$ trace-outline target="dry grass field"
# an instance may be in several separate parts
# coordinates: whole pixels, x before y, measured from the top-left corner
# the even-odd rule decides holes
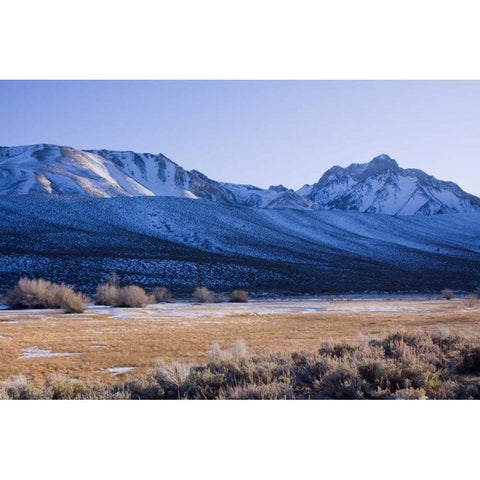
[[[358,343],[371,336],[401,330],[435,332],[441,327],[448,327],[451,332],[465,332],[475,335],[480,333],[480,309],[478,305],[469,306],[461,299],[447,300],[410,297],[359,298],[337,299],[254,301],[247,304],[195,304],[184,302],[153,305],[145,308],[127,309],[104,307],[90,307],[82,314],[65,314],[55,310],[0,310],[0,381],[12,375],[24,374],[40,386],[48,375],[57,372],[71,377],[113,383],[147,372],[159,361],[201,363],[206,361],[206,349],[215,342],[224,348],[239,339],[244,339],[249,351],[254,353],[306,351],[314,351],[322,341],[332,340]]]

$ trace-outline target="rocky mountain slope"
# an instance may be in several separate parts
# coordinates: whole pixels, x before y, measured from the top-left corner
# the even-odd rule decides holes
[[[385,155],[378,156],[368,163],[351,165],[346,168],[336,166],[327,171],[316,184],[304,186],[297,191],[286,188],[281,185],[263,189],[250,185],[242,185],[215,181],[195,170],[187,171],[163,155],[157,154],[95,150],[84,151],[54,145],[41,144],[36,145],[13,147],[0,147],[0,195],[29,194],[75,195],[104,198],[139,196],[165,196],[208,199],[222,204],[267,208],[289,208],[305,210],[344,210],[395,215],[429,215],[441,213],[467,213],[480,211],[480,199],[465,192],[455,184],[438,180],[420,170],[400,168],[396,161]]]
[[[67,147],[41,144],[21,147],[0,147],[0,194],[36,194],[83,195],[104,198],[123,196],[167,196],[193,198],[203,198],[221,203],[260,207],[280,207],[309,208],[310,202],[283,187],[272,187],[266,190],[249,185],[240,185],[217,182],[195,170],[187,171],[163,155],[146,153],[122,152],[103,150],[82,151]]]
[[[200,199],[194,201],[186,198],[160,197],[111,198],[99,200],[83,196],[11,195],[0,197],[0,291],[12,285],[23,275],[46,278],[79,286],[92,293],[99,282],[114,270],[127,283],[137,283],[146,287],[164,284],[190,293],[195,285],[204,284],[218,291],[241,287],[254,291],[301,292],[384,290],[439,290],[445,287],[472,290],[480,284],[480,214],[452,214],[425,216],[400,216],[291,209],[267,209],[232,206]]]

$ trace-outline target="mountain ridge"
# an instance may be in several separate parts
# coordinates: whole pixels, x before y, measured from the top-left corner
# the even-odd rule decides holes
[[[95,150],[78,150],[71,147],[43,143],[31,145],[8,147],[0,147],[0,195],[25,194],[42,194],[75,195],[105,198],[124,196],[169,196],[196,199],[201,198],[224,204],[264,208],[289,208],[305,210],[341,210],[394,215],[430,215],[444,213],[463,213],[480,212],[480,199],[464,191],[453,182],[439,180],[421,170],[401,168],[396,161],[384,153],[374,158],[368,163],[353,163],[347,167],[333,166],[324,173],[316,183],[305,185],[296,191],[280,185],[264,189],[255,186],[216,181],[196,170],[186,170],[163,154],[142,153],[101,149]]]

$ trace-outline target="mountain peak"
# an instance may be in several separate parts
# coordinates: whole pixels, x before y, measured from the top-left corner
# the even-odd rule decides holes
[[[345,168],[335,166],[328,170],[315,185],[303,187],[300,191],[307,199],[331,210],[347,210],[374,213],[381,213],[397,215],[427,215],[439,213],[446,213],[480,211],[480,199],[466,193],[454,183],[441,181],[420,170],[410,169],[402,169],[395,160],[385,154],[380,154],[367,163],[354,163]]]
[[[363,177],[375,175],[381,173],[385,171],[390,170],[396,171],[400,168],[397,162],[386,154],[382,154],[375,157],[369,162],[365,164],[356,164],[354,169],[361,172]],[[360,169],[357,167],[361,167]]]
[[[367,164],[370,166],[380,167],[385,169],[392,168],[398,168],[399,166],[397,162],[389,156],[386,154],[382,154],[380,155],[375,157]]]

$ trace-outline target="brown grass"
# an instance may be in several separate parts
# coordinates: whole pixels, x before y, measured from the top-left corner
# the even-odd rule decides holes
[[[170,317],[158,320],[144,309],[131,309],[127,311],[133,318],[116,318],[106,311],[87,311],[80,315],[73,314],[67,317],[55,311],[0,311],[0,379],[23,373],[40,384],[49,375],[56,373],[83,379],[95,379],[112,383],[149,371],[159,361],[166,362],[201,363],[207,360],[207,349],[216,342],[222,350],[243,338],[251,353],[310,351],[315,350],[321,342],[329,340],[359,344],[364,338],[399,330],[436,332],[439,327],[447,327],[452,333],[466,330],[479,334],[478,310],[465,309],[461,301],[446,301],[416,302],[400,301],[404,305],[420,307],[425,303],[424,312],[414,313],[357,313],[345,312],[297,313],[262,315],[252,314],[234,314],[216,318],[207,312],[202,316],[190,318]],[[33,347],[58,353],[77,353],[75,355],[46,358],[20,358],[23,349]],[[105,371],[109,367],[132,366],[136,369],[116,377]],[[354,302],[334,303],[340,305],[351,306]],[[209,309],[227,307],[212,304]],[[206,307],[198,306],[198,313]]]

